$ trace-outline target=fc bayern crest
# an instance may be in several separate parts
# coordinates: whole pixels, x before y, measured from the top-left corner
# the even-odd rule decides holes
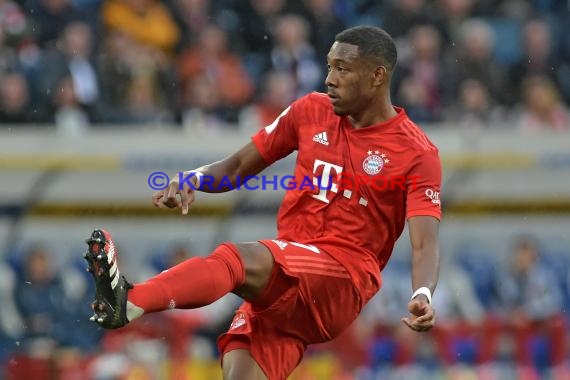
[[[363,162],[363,169],[367,174],[371,175],[375,175],[381,172],[385,164],[387,164],[389,161],[384,153],[380,154],[379,150],[373,151],[369,150],[367,153],[368,157],[365,158]]]

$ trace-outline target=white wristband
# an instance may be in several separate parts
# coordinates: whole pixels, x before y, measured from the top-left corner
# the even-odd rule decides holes
[[[191,177],[189,178],[195,177],[196,179],[197,180],[193,190],[196,190],[201,188],[203,180],[204,174],[201,172],[197,170],[191,170],[189,171],[183,172],[184,179],[185,178],[189,176]]]
[[[429,305],[430,304],[432,303],[432,295],[430,289],[426,287],[420,287],[414,292],[411,298],[411,300],[415,298],[417,296],[421,294],[425,295],[427,297]]]

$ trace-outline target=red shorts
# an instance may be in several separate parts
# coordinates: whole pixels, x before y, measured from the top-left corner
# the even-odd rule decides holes
[[[348,272],[326,252],[319,251],[316,247],[280,240],[265,240],[260,242],[269,248],[273,255],[276,264],[267,291],[279,292],[277,300],[262,309],[257,303],[244,302],[237,311],[229,330],[218,339],[218,344],[221,355],[236,349],[247,349],[269,379],[274,380],[286,379],[300,362],[307,345],[329,341],[338,335],[354,321],[363,307],[363,302]],[[265,294],[261,297],[273,299],[276,294]],[[285,287],[271,286],[276,283],[287,284]]]

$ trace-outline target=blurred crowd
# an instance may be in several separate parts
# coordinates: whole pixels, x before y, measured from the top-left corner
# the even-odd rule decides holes
[[[440,278],[433,301],[437,319],[436,326],[427,336],[413,333],[401,322],[402,308],[409,301],[410,285],[401,278],[410,278],[411,268],[409,261],[397,257],[383,276],[383,289],[368,305],[354,332],[354,336],[372,336],[364,356],[367,366],[376,367],[385,365],[412,366],[418,362],[434,360],[448,368],[459,368],[466,365],[476,368],[475,378],[483,380],[516,379],[544,379],[561,380],[570,378],[569,348],[570,336],[568,329],[570,322],[570,252],[566,246],[529,235],[514,236],[506,252],[498,252],[483,241],[467,242],[459,246],[453,256],[448,252],[442,252]],[[499,370],[506,363],[506,372]]]
[[[451,370],[467,365],[478,370],[478,379],[487,380],[515,379],[545,379],[560,380],[570,378],[568,327],[570,323],[570,255],[567,247],[547,244],[529,235],[514,237],[508,252],[489,251],[482,241],[462,244],[453,255],[443,254],[441,275],[434,301],[437,317],[436,327],[430,333],[418,334],[408,329],[400,320],[404,316],[411,291],[409,254],[397,251],[383,274],[383,289],[367,305],[361,317],[339,337],[331,343],[310,347],[307,358],[333,353],[338,367],[345,374],[369,372],[390,380],[386,371],[412,371],[419,366]],[[218,378],[219,368],[216,341],[218,335],[227,330],[240,299],[232,294],[205,308],[193,310],[176,310],[148,315],[119,330],[102,330],[88,320],[94,288],[80,253],[57,268],[55,254],[45,244],[29,244],[25,247],[8,252],[0,264],[0,375],[4,369],[8,380],[25,378],[50,379],[190,379],[188,363],[212,362],[212,374],[194,378]],[[194,255],[188,244],[174,244],[137,257],[138,265],[122,265],[124,274],[135,284]],[[419,376],[408,373],[403,378],[431,379],[424,370]],[[126,376],[135,368],[143,373],[133,377]],[[502,363],[510,372],[500,371]],[[164,363],[169,363],[168,370],[164,371]]]
[[[75,252],[62,266],[58,265],[57,255],[49,245],[38,242],[29,242],[9,250],[0,261],[0,378],[9,380],[24,379],[53,380],[71,379],[116,380],[130,379],[135,370],[144,372],[133,377],[138,380],[166,378],[160,375],[164,362],[172,363],[169,379],[188,380],[188,360],[216,361],[217,355],[216,337],[226,331],[241,300],[231,293],[211,305],[199,309],[181,310],[152,314],[119,330],[104,330],[88,319],[93,313],[90,306],[94,296],[94,284],[80,252]],[[149,252],[147,256],[132,265],[122,262],[122,273],[134,283],[141,282],[193,256],[192,250],[188,244],[178,242]]]
[[[517,128],[527,131],[570,131],[569,105],[570,101],[570,7],[566,0],[404,0],[400,1],[338,0],[0,0],[0,122],[23,128],[27,125],[55,125],[64,132],[75,133],[101,125],[172,125],[192,130],[223,131],[227,128],[240,128],[250,132],[270,123],[292,100],[311,91],[323,91],[326,72],[326,55],[336,33],[350,26],[365,24],[382,26],[395,38],[399,51],[399,64],[393,79],[393,102],[405,107],[412,118],[423,124],[444,122],[463,128]]]

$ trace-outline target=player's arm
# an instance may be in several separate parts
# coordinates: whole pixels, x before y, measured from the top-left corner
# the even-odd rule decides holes
[[[285,109],[276,119],[273,123],[261,129],[252,137],[252,141],[230,156],[222,160],[176,176],[165,190],[156,192],[153,196],[153,203],[158,207],[181,208],[183,214],[187,214],[189,205],[194,201],[194,190],[198,190],[211,193],[228,191],[236,188],[247,181],[248,177],[256,175],[274,162],[287,156],[298,148],[298,140],[297,129],[299,124],[297,120],[302,119],[299,115],[298,107],[293,104]]]
[[[156,207],[161,207],[165,206],[169,208],[180,207],[183,214],[187,214],[189,206],[194,202],[194,191],[198,189],[205,192],[224,192],[234,189],[238,178],[240,178],[242,184],[248,176],[253,176],[265,169],[268,165],[259,152],[254,142],[250,142],[236,152],[224,159],[199,168],[198,169],[175,175],[166,189],[155,192],[152,197],[153,202]]]
[[[254,176],[264,170],[268,165],[261,155],[256,146],[253,142],[250,142],[236,152],[224,159],[196,169],[201,173],[201,187],[197,190],[210,193],[226,192],[235,189],[238,184],[238,178],[241,185],[248,177]]]
[[[408,305],[408,309],[411,315],[409,318],[403,318],[403,322],[414,331],[427,331],[431,329],[435,322],[435,312],[431,304],[431,296],[435,290],[438,281],[439,273],[439,246],[438,242],[439,220],[432,216],[415,216],[408,219],[408,223],[412,248],[412,284],[414,292]]]

